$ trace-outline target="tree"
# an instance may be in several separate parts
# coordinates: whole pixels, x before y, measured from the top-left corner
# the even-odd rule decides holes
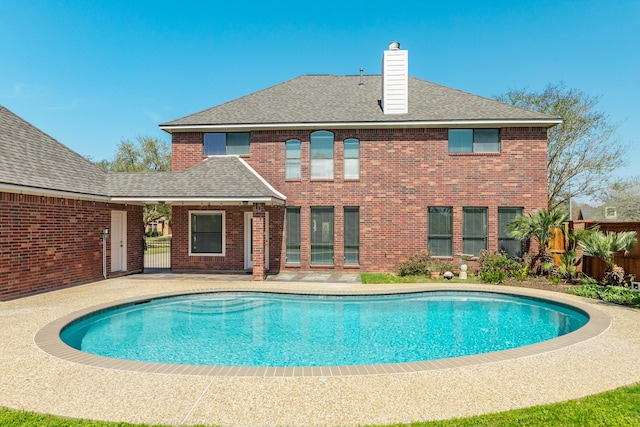
[[[117,153],[112,161],[103,160],[97,164],[110,171],[115,172],[147,172],[151,171],[156,172],[169,171],[171,163],[171,151],[168,143],[149,136],[137,136],[135,142],[128,139],[122,139],[119,144]]]
[[[523,242],[532,239],[536,241],[538,246],[538,253],[531,260],[531,268],[538,274],[542,274],[547,268],[553,264],[553,258],[548,254],[547,249],[551,238],[558,229],[561,229],[568,218],[567,212],[564,209],[556,208],[550,211],[543,209],[539,209],[524,216],[518,216],[508,223],[509,236]]]
[[[137,136],[134,142],[128,139],[122,139],[118,146],[118,150],[113,160],[102,160],[94,163],[98,166],[105,170],[113,172],[165,172],[170,170],[171,160],[171,153],[169,145],[167,142],[148,136]],[[145,228],[150,223],[164,217],[171,223],[171,206],[167,205],[148,205],[144,207],[143,215]]]
[[[548,209],[552,210],[561,205],[567,206],[572,198],[583,196],[593,197],[611,185],[610,173],[619,166],[623,165],[627,148],[616,136],[617,125],[611,124],[607,115],[596,109],[599,99],[588,95],[577,89],[568,89],[563,82],[557,84],[550,84],[540,93],[523,90],[511,90],[495,99],[503,102],[563,119],[563,123],[548,130]]]
[[[598,216],[593,219],[598,219],[620,221],[640,221],[640,178],[636,177],[626,180],[617,182],[605,191],[601,193],[600,198],[601,206],[597,208]]]
[[[622,250],[626,256],[629,251],[637,242],[636,231],[618,232],[604,232],[597,230],[592,230],[589,232],[583,233],[577,243],[584,249],[584,255],[600,258],[606,263],[603,280],[606,285],[623,285],[625,273],[623,268],[616,265],[614,261],[614,255]]]

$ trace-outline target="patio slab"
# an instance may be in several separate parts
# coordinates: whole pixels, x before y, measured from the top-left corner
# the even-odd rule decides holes
[[[78,418],[179,425],[212,424],[227,426],[262,425],[344,425],[406,422],[467,416],[566,400],[640,382],[640,364],[636,363],[640,350],[640,311],[554,292],[483,285],[467,285],[462,288],[519,293],[577,304],[599,313],[600,320],[608,319],[594,335],[581,337],[560,348],[541,348],[538,352],[488,355],[476,360],[425,362],[411,367],[408,372],[402,368],[366,366],[350,371],[343,368],[295,369],[257,376],[226,368],[199,368],[194,370],[178,367],[168,372],[147,363],[147,370],[136,370],[125,364],[103,367],[53,356],[34,343],[34,338],[42,328],[69,314],[101,304],[171,293],[214,290],[249,290],[354,293],[409,291],[450,288],[455,285],[366,285],[348,282],[270,281],[259,283],[244,280],[226,281],[204,275],[182,275],[162,274],[128,276],[0,303],[0,406]]]

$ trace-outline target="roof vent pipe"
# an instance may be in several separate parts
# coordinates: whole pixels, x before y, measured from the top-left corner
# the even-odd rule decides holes
[[[399,50],[400,48],[400,43],[398,42],[391,42],[389,45],[389,50]]]
[[[359,86],[364,86],[363,77],[363,69],[361,66],[360,71],[360,77]]]

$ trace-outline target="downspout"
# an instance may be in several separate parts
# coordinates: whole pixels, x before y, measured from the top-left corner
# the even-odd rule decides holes
[[[102,233],[103,249],[103,278],[107,280],[107,273],[106,252],[106,245],[109,229],[105,228]]]

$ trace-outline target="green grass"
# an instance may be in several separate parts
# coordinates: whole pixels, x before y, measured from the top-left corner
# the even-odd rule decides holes
[[[467,280],[461,280],[456,276],[450,280],[446,280],[441,275],[439,279],[433,279],[428,276],[400,276],[388,273],[360,273],[362,284],[380,284],[391,283],[395,284],[406,283],[480,283],[474,276],[469,275]]]
[[[401,424],[385,425],[385,427],[409,425],[415,427],[512,426],[524,427],[529,426],[609,426],[630,427],[640,425],[640,383],[630,386],[624,387],[600,394],[556,404],[544,405],[509,411],[466,418],[442,421],[422,422],[417,422],[410,424]],[[161,426],[160,425],[136,424],[77,420],[0,408],[0,426],[31,427],[128,427]]]
[[[417,422],[408,425],[414,427],[437,427],[492,426],[516,426],[520,427],[535,426],[588,426],[602,426],[631,427],[640,425],[640,383],[635,385],[621,388],[600,394],[556,404],[544,405],[509,411],[466,418],[432,422]],[[400,426],[404,424],[396,424],[393,426]]]
[[[147,248],[144,252],[145,255],[160,254],[165,253],[169,253],[171,249],[170,244],[171,238],[169,235],[164,237],[146,238]]]

